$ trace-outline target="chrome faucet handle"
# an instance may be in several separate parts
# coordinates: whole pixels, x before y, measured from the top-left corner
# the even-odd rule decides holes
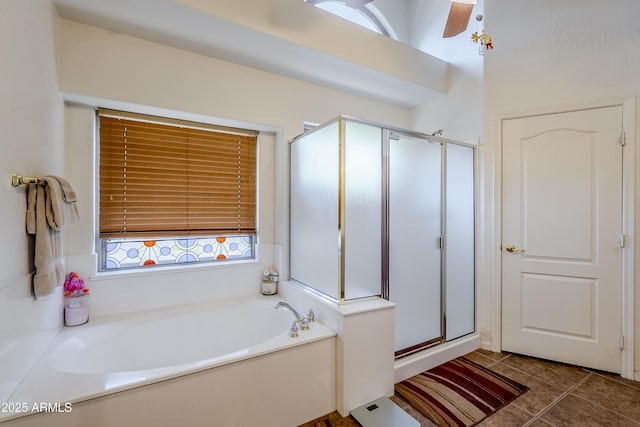
[[[310,320],[306,318],[301,318],[303,319],[299,320],[300,324],[300,329],[303,330],[309,330],[310,328]]]
[[[308,321],[311,322],[315,322],[315,315],[312,309],[309,309],[309,311],[307,317]]]
[[[292,325],[289,332],[290,337],[294,338],[298,337],[298,330],[297,321],[293,321]]]

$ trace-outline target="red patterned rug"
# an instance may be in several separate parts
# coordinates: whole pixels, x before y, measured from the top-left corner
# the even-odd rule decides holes
[[[450,361],[396,384],[395,389],[396,394],[405,399],[415,409],[440,426],[473,426],[512,401],[526,391],[528,387],[462,357]]]

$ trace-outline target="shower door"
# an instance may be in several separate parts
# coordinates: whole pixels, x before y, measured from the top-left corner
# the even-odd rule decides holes
[[[389,142],[389,185],[388,190],[389,214],[389,300],[396,303],[395,336],[396,355],[404,354],[424,347],[430,343],[443,341],[442,278],[442,194],[443,152],[441,143],[392,133]]]

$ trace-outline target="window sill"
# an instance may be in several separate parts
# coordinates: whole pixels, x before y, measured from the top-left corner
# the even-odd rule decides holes
[[[165,265],[149,267],[138,269],[125,269],[113,271],[101,271],[91,275],[90,280],[95,281],[144,276],[148,276],[184,273],[194,271],[213,270],[229,268],[247,267],[259,265],[262,262],[258,259],[244,260],[206,263],[197,263],[177,265]]]

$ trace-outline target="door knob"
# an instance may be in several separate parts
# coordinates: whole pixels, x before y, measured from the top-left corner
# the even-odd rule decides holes
[[[518,248],[511,244],[510,244],[505,247],[506,251],[511,253],[524,252],[525,250],[521,248]]]

